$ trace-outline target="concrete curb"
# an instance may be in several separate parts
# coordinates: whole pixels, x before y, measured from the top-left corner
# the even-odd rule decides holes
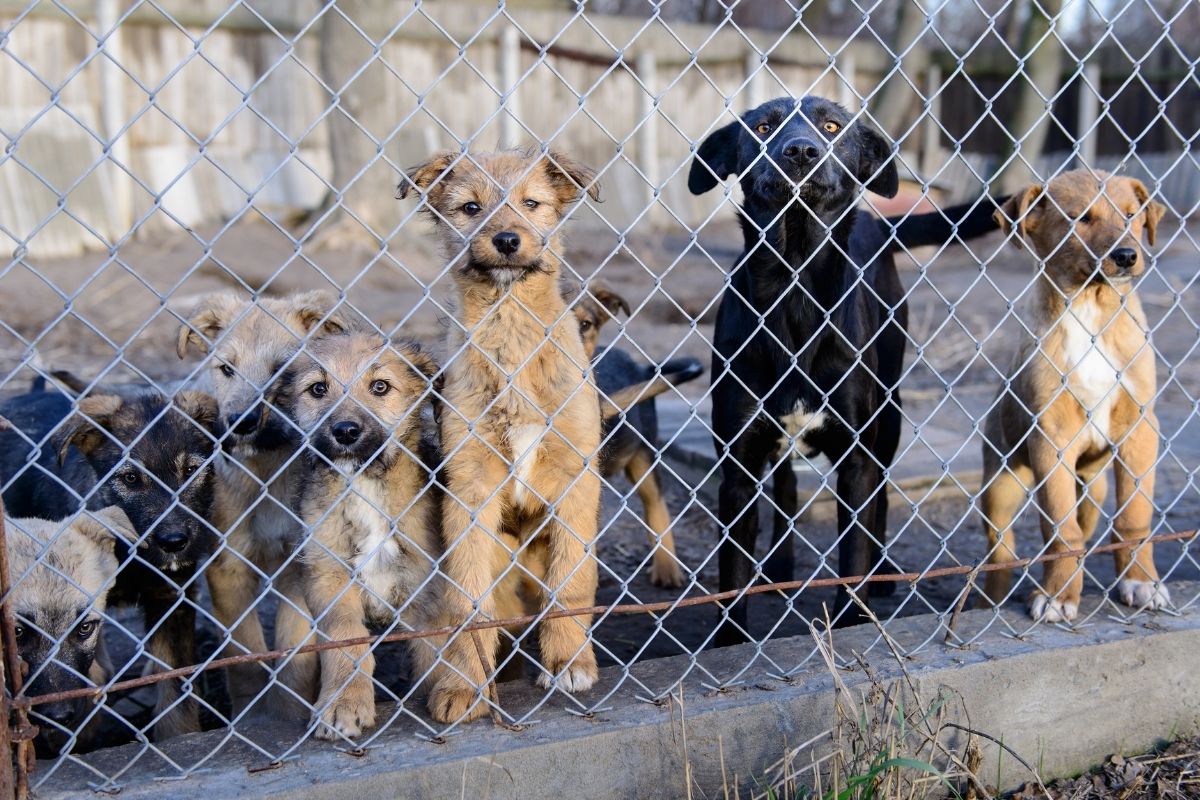
[[[258,771],[267,760],[261,751],[221,730],[166,741],[161,749],[178,764],[193,764],[215,748],[223,751],[187,778],[165,784],[153,777],[175,771],[137,744],[85,756],[81,760],[111,775],[134,760],[122,777],[121,797],[210,800],[217,797],[292,798],[480,798],[587,796],[591,797],[668,798],[685,796],[685,762],[696,787],[708,796],[721,796],[722,772],[746,794],[785,748],[821,734],[833,725],[832,678],[812,655],[812,640],[798,637],[637,664],[599,713],[587,719],[567,712],[571,702],[556,696],[536,713],[539,722],[516,734],[479,721],[437,745],[413,736],[419,726],[402,717],[361,756],[347,755],[327,743],[307,741],[280,768]],[[958,622],[961,636],[979,635],[966,650],[943,646],[943,621],[935,614],[890,621],[888,631],[905,648],[928,642],[905,666],[926,699],[945,687],[959,696],[967,716],[957,721],[1000,739],[1048,778],[1078,773],[1115,751],[1139,752],[1172,733],[1185,734],[1200,728],[1200,684],[1193,671],[1200,658],[1200,613],[1144,615],[1126,624],[1100,613],[1077,631],[1046,625],[1017,640],[991,611],[967,611]],[[835,631],[834,644],[840,656],[862,653],[878,679],[898,678],[902,672],[871,626]],[[1031,777],[1015,760],[985,741],[983,766],[986,781],[1013,788]],[[40,798],[78,798],[94,777],[78,765],[68,765],[37,791]],[[240,734],[271,752],[282,752],[302,733],[298,725],[272,724],[243,729]],[[502,703],[513,710],[535,708],[542,695],[525,681],[501,685]],[[682,700],[655,706],[637,697],[639,685],[659,693],[683,673]],[[625,669],[603,669],[598,692],[619,683]],[[860,668],[841,674],[851,689],[867,680]],[[1016,631],[1030,623],[1013,610],[1002,612]],[[736,679],[737,685],[719,692],[707,687]],[[1180,586],[1180,596],[1195,595],[1196,586]],[[787,681],[771,675],[798,667]]]

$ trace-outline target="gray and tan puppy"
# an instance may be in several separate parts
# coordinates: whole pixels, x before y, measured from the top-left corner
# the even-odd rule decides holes
[[[83,511],[66,520],[54,522],[36,518],[6,519],[9,568],[13,584],[9,599],[16,617],[15,638],[21,657],[30,670],[22,694],[28,697],[105,684],[109,670],[101,636],[107,595],[119,569],[114,550],[118,535],[132,541],[138,537],[124,512],[112,507],[94,511]],[[34,706],[33,719],[40,729],[34,744],[39,754],[48,757],[60,752],[74,737],[85,736],[86,718],[94,703],[86,697]]]
[[[282,374],[306,340],[345,330],[343,321],[333,312],[334,300],[320,291],[279,298],[259,298],[256,302],[223,292],[202,299],[180,328],[177,348],[182,359],[192,345],[209,355],[210,374],[201,377],[215,397],[227,430],[223,443],[224,457],[218,461],[213,523],[227,538],[206,573],[216,618],[231,634],[224,655],[268,650],[256,607],[263,598],[260,575],[271,578],[271,590],[280,597],[275,622],[275,648],[300,646],[312,633],[312,623],[305,602],[300,568],[295,556],[301,541],[302,525],[292,504],[305,467],[300,454],[301,438],[294,424],[279,410],[277,394]],[[317,655],[309,653],[292,656],[280,669],[279,677],[285,688],[274,708],[281,716],[304,717],[317,691]],[[229,690],[235,715],[259,699],[270,674],[261,664],[249,664],[228,668]]]
[[[996,215],[1000,225],[1037,258],[1041,267],[1031,294],[1028,332],[1015,353],[1009,377],[985,422],[984,467],[981,508],[993,563],[1016,559],[1012,521],[1033,491],[1036,495],[1043,537],[1049,553],[1082,549],[1095,530],[1107,490],[1105,471],[1111,466],[1115,475],[1117,508],[1112,534],[1114,541],[1138,540],[1150,536],[1158,436],[1153,406],[1156,394],[1154,353],[1148,342],[1148,324],[1133,284],[1147,267],[1139,241],[1143,231],[1152,246],[1164,209],[1138,180],[1082,170],[1064,173],[1044,186],[1036,185],[1014,195]],[[1077,618],[1084,574],[1077,557],[1046,562],[1042,582],[1028,597],[1028,611],[1036,620],[1069,621]],[[1114,552],[1118,597],[1126,606],[1158,608],[1170,603],[1167,588],[1159,581],[1150,544]],[[992,602],[999,603],[1009,594],[1011,570],[989,571],[985,591]]]
[[[558,235],[566,210],[584,194],[598,195],[594,172],[558,152],[503,151],[471,154],[442,153],[410,171],[400,189],[401,198],[416,185],[442,239],[457,290],[458,306],[446,344],[453,356],[445,368],[441,436],[446,459],[447,490],[443,504],[444,571],[457,588],[447,592],[447,607],[453,621],[494,617],[511,585],[497,578],[524,569],[537,578],[541,608],[574,608],[594,605],[598,570],[592,548],[598,525],[600,482],[594,463],[600,442],[600,409],[577,324],[560,293],[561,241]],[[494,628],[455,637],[443,653],[450,665],[429,696],[430,714],[441,722],[479,717],[489,709],[481,697],[496,663],[500,635]],[[589,633],[591,616],[547,619],[540,624],[541,684],[575,692],[591,688],[599,673]]]
[[[433,473],[423,457],[422,410],[428,406],[436,363],[414,343],[389,344],[375,335],[356,333],[325,337],[311,344],[284,378],[284,402],[308,439],[307,473],[298,504],[311,533],[303,547],[306,597],[323,642],[367,636],[367,622],[410,629],[434,627],[440,597],[435,589],[435,563],[440,554]],[[374,658],[371,647],[362,645],[320,652],[321,690],[313,716],[319,738],[355,737],[375,723]],[[410,642],[414,680],[421,680],[436,659],[436,646],[422,639]]]

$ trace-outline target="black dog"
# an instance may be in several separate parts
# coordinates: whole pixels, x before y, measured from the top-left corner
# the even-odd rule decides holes
[[[209,524],[214,490],[211,462],[219,433],[215,400],[193,390],[178,392],[173,401],[157,393],[88,396],[75,403],[70,397],[39,382],[31,393],[6,400],[0,410],[16,430],[0,433],[0,482],[9,515],[57,520],[74,514],[84,505],[93,510],[115,505],[125,511],[139,539],[119,547],[116,554],[121,565],[108,605],[137,604],[142,610],[148,635],[146,647],[154,661],[172,667],[195,664],[195,573],[211,557],[219,538]],[[190,698],[178,702],[181,687],[176,681],[160,682],[154,731],[159,738],[199,729],[198,706]]]
[[[864,575],[889,566],[879,564],[886,533],[887,500],[882,471],[890,466],[899,442],[901,418],[898,386],[904,354],[907,310],[893,256],[896,246],[915,247],[979,235],[995,228],[990,202],[897,220],[881,220],[854,208],[863,188],[888,198],[897,195],[898,176],[887,141],[837,104],[819,97],[771,100],[709,136],[701,145],[689,173],[689,188],[696,195],[710,190],[729,175],[739,175],[744,197],[741,219],[746,248],[735,265],[717,314],[713,366],[713,431],[722,471],[718,515],[727,533],[719,551],[720,591],[746,588],[761,574],[754,555],[758,530],[757,485],[770,470],[777,512],[774,547],[764,571],[773,580],[791,580],[793,561],[791,536],[798,508],[791,452],[827,455],[837,472],[840,575]],[[715,642],[728,645],[748,638],[746,603],[740,602],[726,609]],[[838,624],[863,622],[861,611],[840,591]]]

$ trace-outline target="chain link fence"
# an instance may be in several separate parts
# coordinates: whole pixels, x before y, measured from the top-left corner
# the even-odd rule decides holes
[[[3,651],[15,713],[16,783],[49,791],[79,777],[107,792],[137,763],[168,779],[188,776],[237,742],[274,764],[318,738],[354,752],[397,732],[437,741],[472,724],[532,725],[547,706],[592,715],[628,686],[657,703],[689,676],[721,689],[762,666],[783,680],[808,663],[777,663],[762,643],[824,624],[888,623],[913,614],[937,614],[944,628],[914,649],[967,646],[988,630],[1034,636],[1039,625],[1189,610],[1197,597],[1170,587],[1200,577],[1191,536],[1200,517],[1196,265],[1197,7],[1189,3],[701,3],[241,2],[0,2],[0,243],[0,376],[7,573]],[[226,732],[216,746],[181,757],[162,743],[203,729]],[[704,648],[750,642],[729,674],[705,667]],[[965,639],[954,632],[959,613],[989,607],[992,622]],[[545,688],[534,706],[505,704],[509,680]],[[673,655],[651,674],[632,667]]]

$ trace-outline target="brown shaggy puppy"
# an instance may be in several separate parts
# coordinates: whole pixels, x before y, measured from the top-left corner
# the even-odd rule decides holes
[[[438,595],[434,583],[436,559],[440,556],[433,474],[423,458],[421,411],[426,408],[437,364],[415,344],[389,345],[378,336],[356,333],[326,337],[313,343],[284,377],[284,402],[308,438],[307,473],[298,504],[311,535],[304,544],[305,591],[323,641],[368,636],[366,621],[408,629],[436,627]],[[313,714],[319,738],[354,737],[375,723],[374,655],[367,645],[320,652],[321,692]],[[423,678],[436,659],[436,648],[426,640],[410,641],[414,680]]]
[[[279,412],[276,395],[282,373],[305,341],[324,334],[342,332],[346,326],[332,311],[334,300],[322,292],[312,292],[283,298],[261,298],[254,302],[224,293],[205,297],[180,328],[177,354],[185,358],[190,344],[209,354],[212,374],[207,378],[227,429],[223,442],[224,456],[219,462],[212,524],[227,537],[206,574],[217,619],[232,634],[224,655],[265,651],[267,646],[256,608],[261,597],[260,575],[270,576],[273,589],[280,597],[275,623],[275,648],[289,648],[301,644],[311,635],[312,623],[306,607],[299,565],[294,557],[303,532],[292,503],[305,466],[299,455],[300,437],[293,423]],[[279,691],[279,703],[271,707],[287,716],[308,716],[308,703],[316,698],[318,661],[315,652],[293,656],[280,670],[280,679],[290,691]],[[229,690],[235,715],[260,696],[270,674],[262,665],[250,664],[228,668]],[[297,702],[292,691],[306,702]]]
[[[447,608],[456,623],[474,615],[489,619],[497,613],[497,594],[509,594],[516,582],[497,582],[499,565],[509,572],[526,568],[540,580],[542,607],[568,608],[594,605],[598,569],[590,550],[597,531],[600,483],[592,465],[601,435],[599,405],[575,318],[568,310],[558,287],[561,245],[558,233],[565,209],[586,191],[597,198],[593,172],[562,155],[506,151],[466,155],[441,153],[409,173],[398,194],[405,197],[410,183],[422,190],[450,263],[458,294],[458,309],[448,337],[441,430],[448,486],[443,505],[444,571],[457,587],[447,592]],[[440,722],[476,718],[488,710],[480,700],[494,667],[499,638],[495,628],[453,638],[443,655],[451,665],[429,696],[430,713]],[[588,634],[591,616],[545,620],[538,631],[543,668],[538,683],[574,692],[589,689],[597,678],[597,664]],[[483,665],[472,639],[482,645]]]
[[[1144,228],[1151,246],[1164,211],[1138,180],[1076,170],[1014,195],[995,216],[1006,231],[1016,230],[1018,242],[1031,250],[1042,266],[1031,297],[1032,324],[1013,361],[1010,378],[985,422],[984,475],[981,505],[993,563],[1016,559],[1012,521],[1032,489],[1041,509],[1042,532],[1050,553],[1081,549],[1095,529],[1106,492],[1105,468],[1114,467],[1117,507],[1113,541],[1147,538],[1150,533],[1158,440],[1153,406],[1156,390],[1154,354],[1147,340],[1147,321],[1132,284],[1147,264],[1138,244]],[[1029,597],[1028,608],[1032,617],[1049,621],[1073,620],[1077,616],[1083,581],[1080,559],[1068,558],[1046,563],[1042,583]],[[1116,551],[1117,595],[1127,606],[1159,608],[1169,603],[1168,589],[1159,582],[1150,544],[1134,549]],[[988,572],[986,593],[993,602],[1003,601],[1009,590],[1011,571]]]

